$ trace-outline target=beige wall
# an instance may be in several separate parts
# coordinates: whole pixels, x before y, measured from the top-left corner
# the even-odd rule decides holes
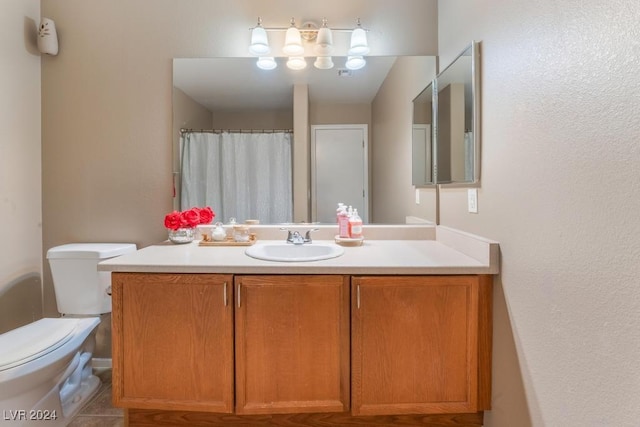
[[[40,2],[36,0],[3,0],[0,4],[0,50],[2,54],[0,65],[0,147],[0,221],[3,225],[0,246],[0,333],[42,317],[42,301],[41,284],[42,272],[41,131],[41,85],[40,56],[36,46],[36,32],[40,17]]]
[[[482,172],[477,215],[466,211],[466,189],[441,190],[441,223],[500,241],[503,267],[495,288],[493,410],[485,415],[487,427],[568,427],[637,426],[640,418],[640,365],[638,357],[640,338],[640,139],[640,3],[636,0],[594,1],[509,1],[448,0],[439,2],[439,48],[442,66],[447,64],[473,39],[482,41]]]
[[[435,58],[401,57],[396,62],[385,80],[372,104],[371,150],[372,154],[371,167],[374,172],[371,182],[372,222],[381,223],[403,223],[406,216],[413,216],[433,221],[436,221],[436,208],[435,189],[431,188],[418,189],[420,204],[415,203],[415,189],[412,185],[411,157],[412,153],[412,126],[413,110],[412,101],[429,83],[435,75]]]

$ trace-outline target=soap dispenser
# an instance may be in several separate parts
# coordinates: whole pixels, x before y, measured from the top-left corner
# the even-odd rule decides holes
[[[362,219],[359,217],[357,209],[354,209],[352,214],[349,219],[349,237],[355,239],[360,239],[363,237],[362,224]]]

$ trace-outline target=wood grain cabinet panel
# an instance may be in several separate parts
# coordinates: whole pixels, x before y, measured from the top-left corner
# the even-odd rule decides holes
[[[183,410],[228,413],[233,412],[233,329],[232,276],[209,274],[164,274],[112,273],[113,305],[113,399],[115,406],[148,409]]]
[[[349,408],[349,278],[345,276],[326,275],[322,276],[239,276],[235,277],[236,295],[235,339],[236,347],[236,414],[345,412]]]
[[[467,413],[479,411],[478,398],[479,276],[374,276],[368,277],[353,277],[352,284],[352,410],[353,415]]]

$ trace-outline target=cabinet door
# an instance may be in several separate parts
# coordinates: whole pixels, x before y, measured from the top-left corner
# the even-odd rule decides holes
[[[474,276],[430,276],[382,277],[354,277],[352,283],[353,288],[352,311],[353,315],[352,332],[352,411],[354,415],[455,413],[476,412],[478,408],[478,358],[477,354],[478,324],[478,278]]]
[[[232,276],[207,274],[159,274],[113,273],[112,278],[113,300],[113,398],[115,406],[144,409],[191,410],[226,413],[231,413],[233,409],[233,327]]]
[[[329,412],[343,412],[349,409],[349,286],[348,277],[340,276],[236,276],[236,413],[243,414]]]

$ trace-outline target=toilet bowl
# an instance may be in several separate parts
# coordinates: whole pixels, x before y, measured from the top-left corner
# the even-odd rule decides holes
[[[101,381],[93,374],[91,359],[95,344],[95,332],[100,321],[99,314],[111,312],[110,283],[110,273],[97,271],[97,262],[137,250],[134,244],[112,244],[70,244],[51,248],[47,254],[52,274],[58,310],[63,317],[42,319],[0,335],[0,425],[61,427],[67,425],[78,411],[98,390]]]

